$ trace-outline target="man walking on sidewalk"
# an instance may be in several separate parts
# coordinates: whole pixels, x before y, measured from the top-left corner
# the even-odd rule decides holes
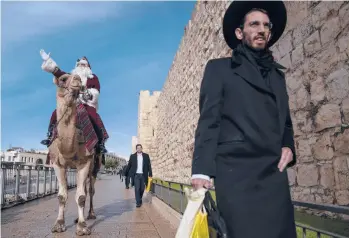
[[[126,170],[126,175],[132,177],[133,177],[135,194],[136,202],[138,208],[142,205],[142,199],[145,188],[148,183],[148,177],[152,177],[152,171],[150,159],[149,155],[143,152],[142,151],[142,147],[141,143],[136,145],[136,149],[137,153],[131,154]]]
[[[211,187],[210,178],[214,178],[214,183],[216,192],[217,206],[227,226],[229,238],[296,238],[294,214],[286,169],[296,163],[296,156],[292,123],[289,106],[284,72],[284,67],[274,61],[272,53],[269,49],[282,35],[286,25],[287,17],[286,7],[282,1],[233,1],[226,12],[223,21],[223,34],[228,45],[233,51],[232,57],[209,60],[206,66],[200,92],[200,115],[195,135],[195,144],[192,168],[192,183],[195,188],[206,187]]]

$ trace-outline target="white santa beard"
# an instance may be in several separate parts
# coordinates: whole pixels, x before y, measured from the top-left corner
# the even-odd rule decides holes
[[[86,86],[87,81],[88,77],[90,77],[92,74],[92,70],[90,68],[86,67],[80,67],[78,66],[76,67],[72,70],[71,74],[75,74],[80,76],[82,83],[83,86]]]

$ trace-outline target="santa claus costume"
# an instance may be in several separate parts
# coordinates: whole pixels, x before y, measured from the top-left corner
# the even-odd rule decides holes
[[[98,101],[100,93],[100,83],[98,77],[92,73],[91,66],[89,62],[86,57],[81,57],[83,58],[77,60],[75,67],[70,74],[75,74],[80,76],[82,83],[82,85],[85,89],[84,93],[80,95],[80,99],[84,106],[94,127],[99,140],[99,143],[97,148],[101,154],[107,153],[104,143],[109,137],[100,116],[97,112],[98,108]],[[61,70],[53,59],[41,49],[40,53],[44,61],[41,67],[45,71],[53,74],[57,78],[67,73]],[[47,136],[48,138],[42,141],[41,140],[41,144],[48,146],[52,143],[52,139],[53,130],[56,126],[57,120],[56,110],[54,110],[51,117]]]

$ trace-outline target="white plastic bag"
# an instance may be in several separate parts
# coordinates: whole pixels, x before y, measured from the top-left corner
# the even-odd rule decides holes
[[[203,188],[201,188],[195,191],[192,189],[184,188],[185,193],[188,200],[188,203],[185,210],[179,226],[177,230],[176,237],[174,238],[189,238],[191,234],[193,227],[196,215],[201,208],[204,200],[207,189]]]

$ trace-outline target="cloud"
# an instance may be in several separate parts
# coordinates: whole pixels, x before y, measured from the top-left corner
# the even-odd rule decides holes
[[[38,2],[2,2],[2,9],[1,14],[2,22],[7,24],[2,24],[2,47],[3,49],[14,43],[18,43],[24,40],[28,40],[28,37],[39,36],[56,32],[69,27],[73,27],[79,25],[79,24],[103,21],[109,18],[119,17],[122,12],[124,13],[124,6],[122,2]]]

